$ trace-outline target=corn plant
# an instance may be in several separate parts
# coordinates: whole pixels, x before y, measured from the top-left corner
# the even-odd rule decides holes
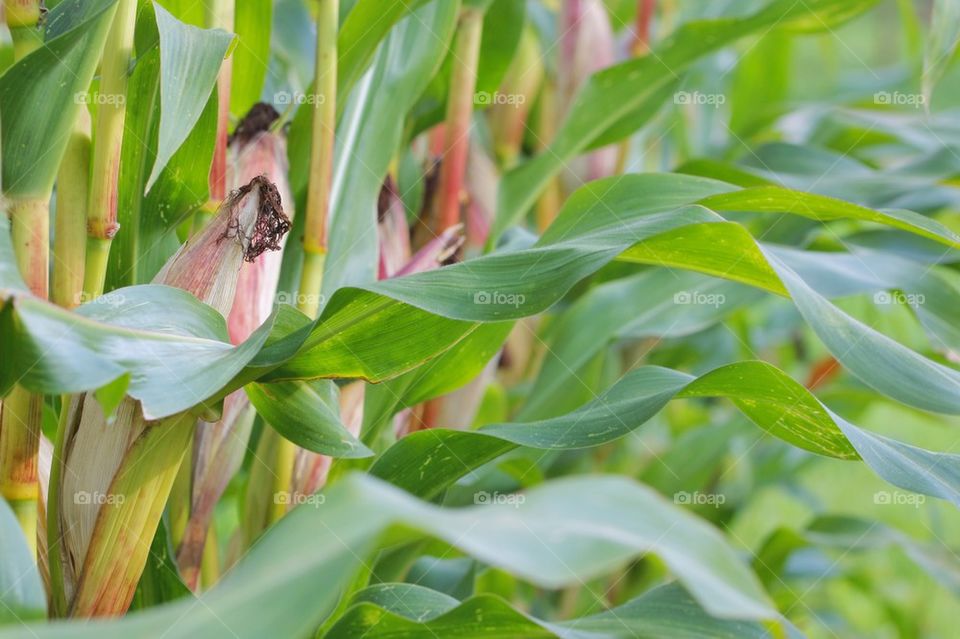
[[[960,454],[952,429],[960,425],[960,249],[959,4],[950,0],[211,0],[5,0],[0,45],[0,519],[0,639],[26,637],[561,637],[952,637],[960,589]]]

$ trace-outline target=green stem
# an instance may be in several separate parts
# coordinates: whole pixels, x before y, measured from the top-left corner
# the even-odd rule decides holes
[[[106,275],[106,268],[111,242],[118,229],[117,218],[117,190],[119,178],[119,168],[126,108],[128,73],[132,54],[137,0],[120,0],[104,48],[101,67],[100,94],[112,99],[102,100],[98,110],[95,133],[93,165],[88,215],[88,250],[83,291],[89,300],[102,294]]]
[[[57,184],[53,270],[51,300],[64,308],[72,308],[82,302],[86,244],[85,240],[89,191],[89,162],[91,146],[91,125],[89,113],[86,108],[81,108],[59,169]]]
[[[334,136],[336,124],[337,64],[338,55],[337,44],[339,13],[339,0],[320,0],[317,17],[317,37],[313,108],[310,166],[310,177],[308,185],[303,244],[304,261],[299,290],[299,309],[312,318],[318,313],[327,247],[327,222],[334,158]],[[288,503],[280,503],[278,497],[290,491],[296,447],[292,442],[280,437],[277,445],[273,499],[268,518],[270,522],[278,520],[287,510]]]
[[[53,451],[46,506],[47,526],[47,550],[50,585],[50,617],[55,618],[65,617],[67,613],[67,601],[64,583],[60,517],[61,510],[60,505],[61,482],[66,434],[69,428],[70,410],[70,396],[62,396],[61,411]]]
[[[14,53],[14,60],[18,61],[41,47],[43,43],[43,32],[38,26],[41,14],[41,0],[4,0],[4,5],[6,21],[10,30]]]
[[[32,554],[36,557],[37,537],[38,495],[37,466],[42,408],[42,396],[31,393],[17,385],[4,400],[2,407],[2,424],[0,430],[0,495],[8,502],[20,525]]]
[[[100,296],[104,290],[106,274],[111,244],[111,240],[92,236],[88,236],[86,242],[84,280],[82,298],[88,301]]]
[[[272,501],[269,507],[267,520],[268,524],[278,521],[285,515],[291,503],[290,494],[293,476],[293,470],[296,454],[296,446],[285,438],[277,434],[277,447],[273,489],[271,496]]]
[[[37,507],[38,490],[37,475],[37,460],[42,414],[42,396],[31,393],[17,385],[4,401],[0,418],[0,493],[11,505],[23,530],[30,548],[36,553]],[[46,298],[48,293],[49,231],[49,194],[41,197],[11,198],[8,205],[12,223],[11,236],[20,272],[31,291],[39,297]]]
[[[334,156],[334,138],[336,118],[337,62],[337,39],[339,8],[339,0],[320,0],[317,21],[317,40],[315,72],[310,167],[310,179],[308,185],[305,219],[304,249],[306,253],[327,253],[327,222]],[[308,294],[314,292],[301,288],[300,292]]]

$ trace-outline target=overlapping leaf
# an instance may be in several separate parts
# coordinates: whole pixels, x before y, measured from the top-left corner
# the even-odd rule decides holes
[[[819,0],[797,3],[790,0],[775,0],[753,14],[738,18],[723,18],[690,22],[683,25],[652,54],[616,65],[595,74],[581,90],[564,122],[547,149],[506,175],[501,186],[498,211],[493,230],[494,239],[524,215],[550,178],[575,156],[588,148],[603,146],[622,139],[646,123],[663,101],[663,93],[691,63],[745,36],[773,28],[826,28],[834,20],[848,18],[874,5],[876,0]]]
[[[516,319],[546,310],[574,285],[630,247],[676,229],[726,229],[733,234],[743,231],[696,202],[711,200],[714,205],[795,212],[824,221],[844,217],[893,225],[953,247],[959,244],[955,235],[928,219],[906,214],[889,215],[824,198],[787,191],[744,191],[736,198],[734,187],[718,182],[680,175],[637,175],[591,183],[571,197],[562,215],[533,248],[493,254],[431,272],[337,291],[317,322],[308,327],[289,307],[236,349],[219,341],[209,312],[180,294],[180,336],[159,318],[155,325],[136,314],[136,328],[114,329],[101,321],[116,322],[117,308],[130,310],[130,304],[177,298],[175,292],[157,292],[156,287],[123,292],[81,312],[90,322],[77,322],[76,316],[19,293],[4,310],[9,316],[4,326],[16,347],[13,358],[5,358],[4,388],[27,370],[24,384],[45,392],[73,392],[99,387],[134,367],[145,372],[132,375],[131,394],[145,400],[151,386],[156,398],[145,401],[145,409],[158,416],[190,407],[214,394],[231,378],[240,382],[329,377],[358,378],[379,382],[411,370],[442,353],[476,331],[480,323]],[[943,390],[952,388],[958,373],[924,358],[858,323],[808,288],[788,267],[767,261],[745,231],[726,248],[738,248],[736,267],[717,274],[767,288],[787,285],[805,317],[841,361],[869,383],[908,404],[951,412],[955,401]],[[131,345],[145,338],[152,344],[168,344],[169,355],[159,355]],[[871,349],[843,342],[838,327],[871,343]],[[76,348],[70,368],[48,354]],[[691,262],[683,267],[711,272],[691,247]],[[929,370],[938,374],[932,383],[909,383]],[[161,383],[147,380],[165,367],[173,372]],[[168,386],[191,380],[192,396]],[[11,263],[9,241],[0,244],[0,259]],[[640,261],[650,244],[624,256]],[[877,367],[877,358],[898,360],[895,367]],[[214,360],[223,357],[231,363],[220,370]]]
[[[447,510],[424,503],[371,477],[352,474],[330,488],[314,504],[298,508],[269,533],[232,570],[216,588],[200,596],[202,606],[193,601],[178,602],[116,621],[73,625],[57,623],[0,630],[0,638],[100,638],[163,635],[170,638],[198,636],[221,637],[301,636],[314,630],[386,530],[401,528],[436,537],[483,561],[508,570],[536,584],[553,588],[599,576],[648,551],[659,555],[704,610],[718,618],[746,620],[775,620],[779,618],[752,574],[716,530],[640,484],[618,477],[582,477],[552,482],[527,493],[520,508],[507,504]],[[264,605],[272,614],[263,615]]]
[[[373,586],[355,594],[352,606],[324,637],[367,637],[416,638],[429,635],[468,638],[503,636],[531,638],[544,637],[563,639],[608,639],[642,637],[758,638],[771,636],[762,624],[715,619],[708,615],[677,585],[661,586],[614,609],[568,621],[546,622],[520,612],[496,596],[480,595],[461,602],[444,594],[411,584],[394,583]],[[800,636],[796,629],[790,628],[788,636]]]

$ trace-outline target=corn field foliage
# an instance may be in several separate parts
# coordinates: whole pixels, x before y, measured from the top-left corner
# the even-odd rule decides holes
[[[0,49],[0,638],[633,638],[954,637],[960,605],[960,86],[960,2],[948,0],[4,0]]]

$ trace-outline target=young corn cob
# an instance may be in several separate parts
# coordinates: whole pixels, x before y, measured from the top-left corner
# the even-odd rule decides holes
[[[139,402],[128,397],[121,402],[110,424],[92,393],[72,397],[65,424],[58,496],[59,513],[55,530],[50,531],[50,566],[54,584],[54,610],[80,617],[120,615],[128,608],[174,479],[192,436],[195,419],[189,412],[154,421],[146,419]],[[226,316],[232,305],[241,264],[255,260],[263,252],[277,249],[290,224],[281,207],[281,197],[276,187],[263,176],[257,176],[228,197],[211,223],[187,242],[168,262],[153,281],[185,289]],[[62,552],[57,546],[62,537]]]
[[[195,435],[189,516],[177,550],[177,558],[184,580],[191,589],[199,587],[200,570],[209,528],[215,506],[230,480],[241,464],[253,422],[254,413],[244,392],[239,390],[226,397],[222,418],[217,422],[198,422]],[[274,183],[283,202],[293,203],[287,176],[288,168],[285,136],[270,131],[270,127],[279,116],[272,106],[261,103],[255,105],[236,129],[228,148],[227,179],[230,184],[241,184],[259,175],[264,175]],[[232,343],[240,343],[265,321],[271,312],[276,298],[282,259],[281,250],[264,253],[241,268],[233,304],[228,317],[228,329]],[[292,219],[291,203],[286,210]]]
[[[495,101],[489,112],[490,127],[496,153],[503,167],[509,169],[516,163],[525,136],[527,119],[543,79],[544,72],[543,57],[539,40],[533,27],[528,25],[524,30],[517,52],[499,89],[499,94],[507,99]]]
[[[615,40],[607,11],[602,0],[565,0],[562,13],[560,59],[558,67],[559,107],[561,118],[568,110],[581,86],[594,72],[611,65],[615,60]],[[581,184],[613,174],[616,168],[618,150],[615,144],[595,151],[574,161],[562,176],[568,191],[578,188]]]

